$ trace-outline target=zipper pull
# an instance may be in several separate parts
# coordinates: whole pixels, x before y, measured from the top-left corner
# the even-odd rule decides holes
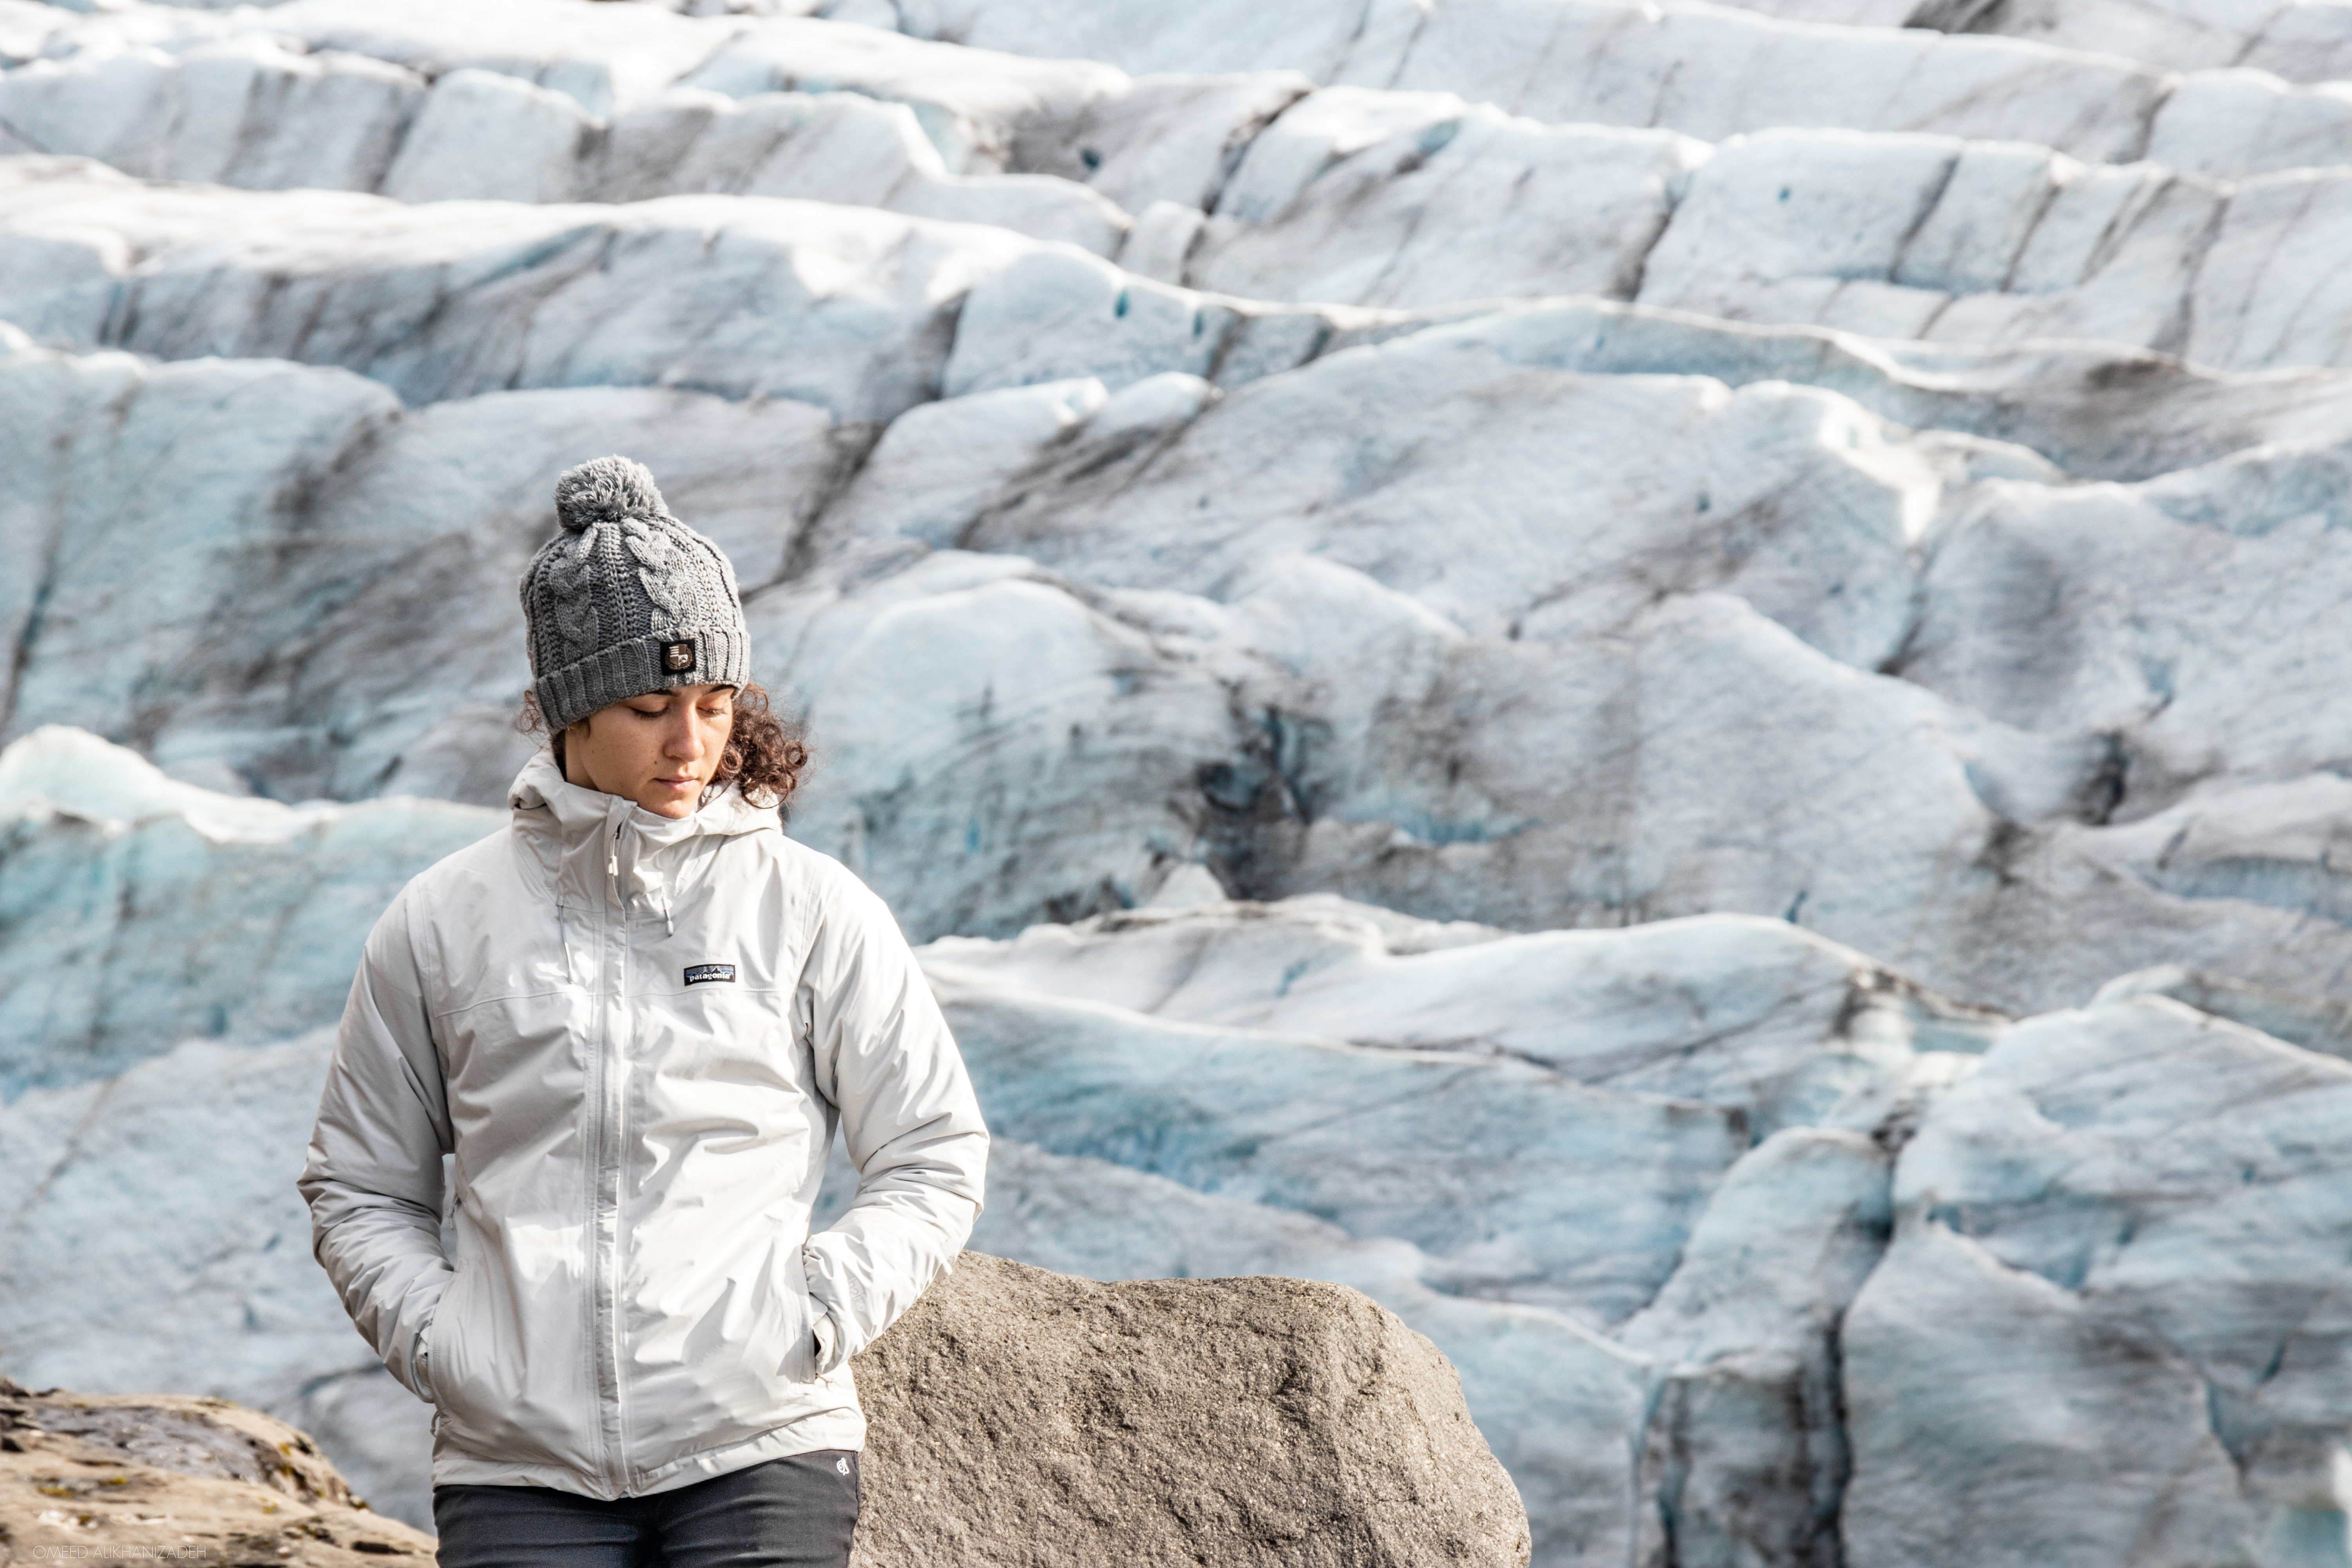
[[[618,876],[617,847],[623,826],[622,823],[616,822],[612,844],[608,847],[608,877],[616,880]]]

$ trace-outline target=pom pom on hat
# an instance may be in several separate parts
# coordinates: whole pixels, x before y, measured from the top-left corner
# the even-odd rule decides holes
[[[562,529],[576,534],[600,522],[630,518],[667,517],[667,507],[651,474],[644,466],[623,457],[608,456],[580,464],[560,475],[555,486],[556,507]]]

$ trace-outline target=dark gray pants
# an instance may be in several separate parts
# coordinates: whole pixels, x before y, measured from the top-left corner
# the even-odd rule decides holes
[[[857,1455],[829,1450],[788,1457],[656,1495],[604,1501],[539,1487],[455,1485],[434,1489],[439,1568],[846,1568],[859,1506]]]

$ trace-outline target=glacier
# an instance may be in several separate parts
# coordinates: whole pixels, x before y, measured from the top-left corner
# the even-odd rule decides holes
[[[2345,1263],[2352,925],[2347,433],[2352,419],[2352,8],[2333,2],[1360,0],[1175,7],[1043,0],[433,0],[238,6],[0,5],[0,1369],[25,1382],[221,1392],[306,1426],[384,1510],[425,1520],[424,1411],[373,1366],[311,1262],[291,1179],[360,937],[406,877],[493,828],[526,738],[513,579],[549,528],[548,480],[571,462],[627,451],[738,564],[763,678],[807,723],[818,761],[789,824],[883,892],[920,949],[1001,1137],[977,1247],[1100,1279],[1276,1271],[1360,1287],[1439,1343],[1528,1502],[1540,1565],[2352,1563]]]

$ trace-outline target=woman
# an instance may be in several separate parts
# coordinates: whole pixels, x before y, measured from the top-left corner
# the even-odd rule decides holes
[[[645,468],[610,457],[567,471],[555,489],[562,531],[541,551],[520,585],[534,681],[530,700],[552,738],[515,781],[509,826],[416,877],[371,933],[347,1007],[300,1187],[313,1215],[314,1247],[357,1326],[398,1380],[435,1405],[435,1510],[443,1564],[845,1564],[856,1515],[863,1423],[847,1360],[899,1316],[961,1247],[982,1203],[987,1138],[957,1048],[889,912],[846,869],[783,836],[778,811],[805,758],[749,681],[749,642],[730,565],[716,546],[670,516]],[[860,1174],[856,1200],[836,1224],[811,1237],[808,1220],[836,1126]],[[443,1253],[444,1155],[453,1156],[455,1253]]]

